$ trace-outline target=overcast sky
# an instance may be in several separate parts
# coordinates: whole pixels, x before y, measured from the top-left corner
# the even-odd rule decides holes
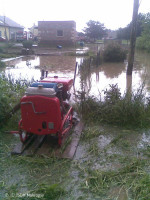
[[[33,24],[43,20],[48,21],[55,21],[72,20],[76,21],[77,31],[81,31],[86,25],[89,20],[93,20],[98,21],[104,24],[106,28],[114,30],[120,27],[124,27],[129,24],[132,18],[133,6],[133,0],[0,0],[0,15],[4,15],[8,17],[27,28],[31,27]],[[145,13],[150,12],[150,0],[139,0],[141,1],[139,12]]]

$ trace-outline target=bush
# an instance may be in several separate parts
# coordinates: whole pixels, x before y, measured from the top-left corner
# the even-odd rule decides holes
[[[103,54],[103,60],[107,62],[120,62],[125,60],[126,58],[127,53],[126,50],[123,49],[119,44],[115,43],[110,43],[112,44],[108,44],[105,48]]]
[[[147,50],[145,51],[150,52],[150,35],[142,34],[142,36],[137,38],[136,45],[137,48],[143,50]]]
[[[29,40],[25,40],[27,41],[23,41],[23,43],[22,43],[24,48],[26,48],[31,49],[33,44],[33,41]]]
[[[0,68],[3,67],[5,67],[5,63],[1,61],[0,62]]]
[[[0,123],[4,122],[3,121],[3,120],[8,112],[9,111],[11,110],[16,103],[20,101],[20,97],[24,94],[24,89],[25,91],[26,85],[23,83],[22,85],[21,81],[17,81],[15,82],[7,79],[4,75],[0,75],[0,107]]]
[[[128,92],[121,96],[120,90],[117,85],[110,85],[110,89],[104,91],[104,99],[103,101],[101,97],[100,100],[94,99],[93,97],[89,97],[83,102],[82,103],[82,114],[85,121],[90,122],[99,122],[116,125],[124,127],[137,127],[141,128],[150,127],[150,100],[145,98],[145,96],[143,93],[143,88],[138,90],[134,93],[130,93]]]
[[[5,52],[3,51],[3,47],[0,47],[0,53],[1,53]]]

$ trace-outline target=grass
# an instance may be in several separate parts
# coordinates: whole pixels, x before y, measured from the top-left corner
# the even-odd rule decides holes
[[[1,131],[0,136],[1,140],[0,149],[0,161],[1,165],[0,172],[1,182],[0,180],[1,189],[0,193],[4,195],[7,194],[7,199],[12,199],[13,194],[16,198],[18,194],[26,194],[24,193],[33,194],[42,194],[44,197],[39,199],[52,199],[50,198],[56,199],[64,194],[65,190],[61,185],[66,177],[68,177],[68,169],[70,166],[70,162],[67,160],[60,160],[53,158],[44,158],[36,156],[34,157],[12,156],[9,155],[12,147],[15,145],[15,140],[19,138],[15,138],[11,135],[5,135]],[[63,168],[60,167],[63,166]]]
[[[149,198],[150,192],[148,188],[149,188],[150,182],[150,176],[146,171],[144,168],[146,164],[146,160],[131,160],[129,164],[117,170],[111,171],[112,170],[106,171],[98,169],[96,170],[92,170],[88,168],[86,171],[86,176],[82,184],[82,188],[85,192],[89,191],[97,196],[101,196],[103,200],[107,196],[107,199],[117,199],[117,196],[119,196],[122,188],[126,191],[125,197],[122,199],[132,199],[136,200],[143,199],[147,200]],[[120,191],[117,192],[113,198],[112,195],[106,195],[112,193],[112,191],[116,190],[116,188],[120,188]]]
[[[145,199],[147,200],[149,193],[147,189],[149,185],[149,160],[139,157],[140,158],[134,156],[125,151],[124,154],[117,153],[115,149],[118,148],[118,150],[133,147],[133,143],[128,137],[132,134],[137,138],[138,138],[135,132],[125,131],[117,128],[107,127],[108,126],[100,127],[96,125],[87,127],[83,134],[82,139],[79,145],[79,150],[82,146],[86,151],[80,153],[83,158],[77,158],[73,161],[65,159],[61,159],[46,157],[32,156],[34,157],[24,156],[11,156],[10,152],[13,147],[20,139],[3,132],[11,128],[7,126],[0,131],[0,190],[1,198],[5,200],[36,199],[41,199],[45,200],[52,199],[64,199],[68,200],[83,199],[115,199],[120,192],[122,195],[124,190],[128,198],[134,200]],[[106,137],[111,134],[112,138],[111,140],[102,150],[98,143],[98,138],[102,136]],[[145,157],[148,152],[146,146],[145,151]],[[115,167],[118,162],[118,167]],[[19,195],[25,195],[20,197]],[[114,198],[112,195],[113,192]]]
[[[12,54],[0,53],[0,57],[4,59],[5,58],[11,58],[19,56],[16,54]]]
[[[81,53],[80,51],[78,52],[74,52],[66,53],[66,55],[73,56],[82,57],[87,56],[88,57],[92,56],[93,57],[95,55],[93,51],[89,51]]]
[[[149,198],[150,192],[148,188],[150,184],[150,175],[145,172],[144,168],[146,161],[144,160],[137,160],[135,159],[129,164],[121,168],[117,171],[110,171],[92,170],[88,170],[88,174],[85,180],[85,184],[84,189],[90,190],[94,193],[102,195],[106,195],[106,191],[107,193],[109,191],[111,187],[115,187],[119,186],[121,188],[125,188],[128,198],[130,197],[128,196],[130,192],[132,193],[131,198],[132,199],[143,199],[147,200]]]
[[[88,123],[94,122],[110,124],[129,128],[134,128],[132,127],[141,128],[146,128],[150,127],[150,108],[149,99],[145,98],[144,92],[144,88],[139,88],[135,93],[131,93],[127,92],[122,97],[120,90],[117,85],[110,85],[110,88],[105,90],[104,93],[104,98],[103,100],[101,96],[97,99],[93,97],[86,97],[82,98],[80,103],[78,105],[78,110],[82,113],[84,121]]]
[[[130,40],[122,40],[122,44],[126,45],[130,45]]]
[[[100,135],[105,133],[105,131],[100,129],[100,128],[96,126],[91,126],[93,127],[87,127],[87,129],[85,129],[83,134],[81,135],[81,139],[87,141],[85,140],[89,140],[98,136],[100,136]]]

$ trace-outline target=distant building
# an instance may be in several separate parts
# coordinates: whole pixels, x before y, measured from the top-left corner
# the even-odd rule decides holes
[[[9,40],[16,40],[17,31],[18,32],[25,30],[23,29],[25,28],[9,18],[5,16],[0,16],[0,36],[3,37],[4,37]]]
[[[76,23],[73,21],[39,21],[38,24],[38,30],[40,42],[40,44],[42,44],[46,45],[46,44],[54,46],[59,45],[66,46],[70,46],[75,44],[76,38]]]
[[[32,34],[33,41],[34,39],[35,41],[38,40],[38,26],[34,24],[30,29],[29,27],[29,29]]]

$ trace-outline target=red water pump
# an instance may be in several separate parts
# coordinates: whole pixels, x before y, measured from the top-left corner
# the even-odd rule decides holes
[[[39,135],[47,135],[49,134],[58,138],[58,144],[61,145],[63,135],[70,130],[72,126],[72,122],[73,110],[71,106],[67,103],[66,99],[69,99],[70,96],[69,91],[73,83],[73,80],[69,78],[60,78],[57,76],[53,77],[48,77],[39,82],[31,84],[31,87],[27,88],[25,95],[21,99],[21,119],[19,123],[19,129],[20,139],[24,144],[30,135],[34,134]]]

